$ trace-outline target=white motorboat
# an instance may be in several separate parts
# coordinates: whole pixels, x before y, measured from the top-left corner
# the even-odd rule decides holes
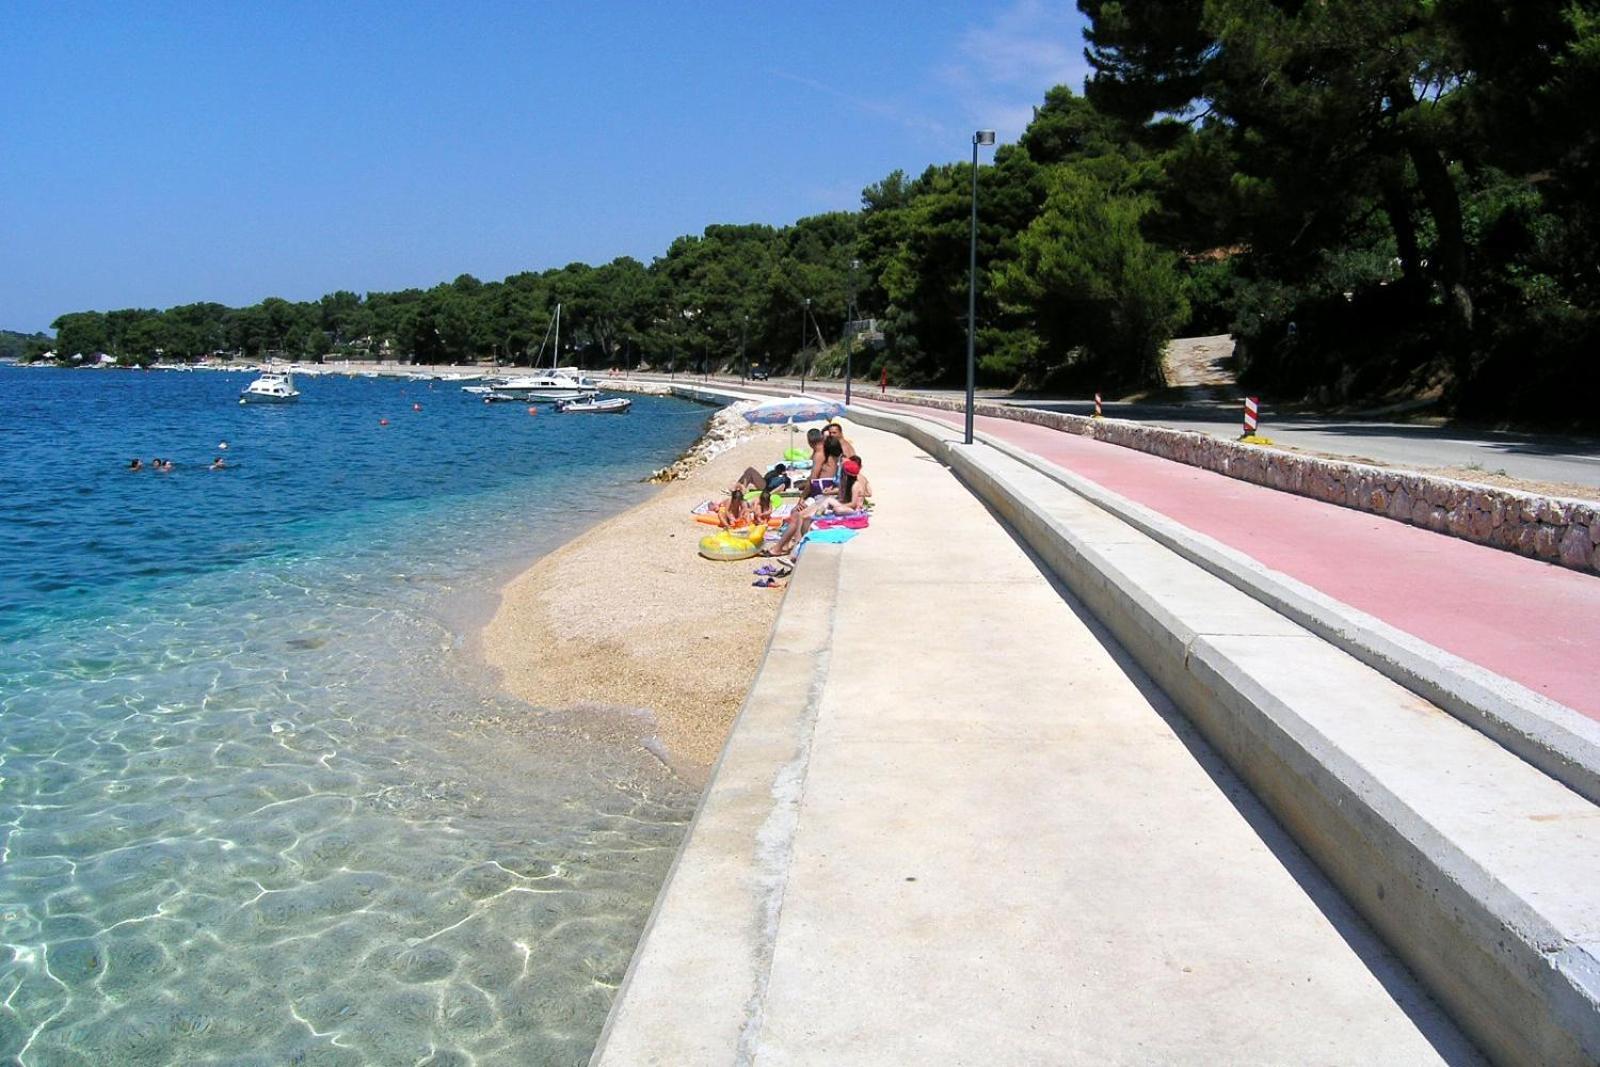
[[[597,390],[591,386],[586,386],[574,379],[562,375],[552,374],[524,375],[502,379],[494,384],[494,391],[510,394],[518,398],[532,402],[552,402],[573,401],[594,396]]]
[[[240,395],[239,403],[290,403],[297,400],[301,394],[295,389],[291,374],[286,371],[263,370],[258,378],[247,386]]]
[[[626,413],[631,407],[632,399],[617,397],[600,400],[592,398],[588,399],[557,403],[557,410],[563,413]]]
[[[558,356],[561,306],[558,302],[551,326],[554,332],[555,342],[552,352],[552,366],[548,371],[484,379],[483,385],[463,386],[463,390],[476,395],[502,394],[513,399],[529,402],[559,402],[593,398],[599,390],[598,384],[571,369],[554,367],[554,361]],[[539,359],[550,336],[548,329],[535,360]]]

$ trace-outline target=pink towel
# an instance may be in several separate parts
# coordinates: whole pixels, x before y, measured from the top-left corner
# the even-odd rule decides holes
[[[869,524],[868,516],[864,513],[856,513],[845,516],[836,517],[830,516],[817,519],[813,525],[817,529],[844,528],[858,530],[867,528]]]

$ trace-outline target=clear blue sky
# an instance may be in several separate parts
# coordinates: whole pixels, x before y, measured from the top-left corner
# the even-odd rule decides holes
[[[911,172],[969,154],[971,129],[990,125],[1013,141],[1050,85],[1082,86],[1081,19],[1070,2],[594,3],[49,3],[44,0],[0,0],[6,56],[0,110],[0,328],[37,330],[67,310],[170,306],[204,299],[242,306],[272,295],[303,301],[340,287],[360,292],[432,285],[466,272],[491,281],[518,271],[631,255],[648,263],[676,236],[719,222],[787,223],[808,214],[858,207],[860,189],[899,167]]]

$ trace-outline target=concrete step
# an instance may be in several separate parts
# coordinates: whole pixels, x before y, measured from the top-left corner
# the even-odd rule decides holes
[[[948,427],[913,418],[856,412],[855,421],[906,435],[949,465],[1095,613],[1176,702],[1348,898],[1486,1050],[1499,1062],[1594,1064],[1600,1056],[1600,808],[1499,744],[1027,465],[984,445],[962,446]]]

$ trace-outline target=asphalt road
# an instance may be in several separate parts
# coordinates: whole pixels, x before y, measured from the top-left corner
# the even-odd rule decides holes
[[[1463,430],[1458,427],[1338,418],[1302,414],[1276,415],[1268,405],[1261,414],[1261,432],[1279,444],[1295,448],[1406,467],[1449,468],[1505,475],[1519,480],[1564,483],[1600,490],[1600,440],[1513,432]],[[1233,438],[1242,433],[1242,410],[1236,405],[1204,402],[1184,405],[1105,404],[1106,416],[1139,420],[1163,426]],[[1031,407],[1088,415],[1093,413],[1093,402],[1053,401],[1003,401]]]

